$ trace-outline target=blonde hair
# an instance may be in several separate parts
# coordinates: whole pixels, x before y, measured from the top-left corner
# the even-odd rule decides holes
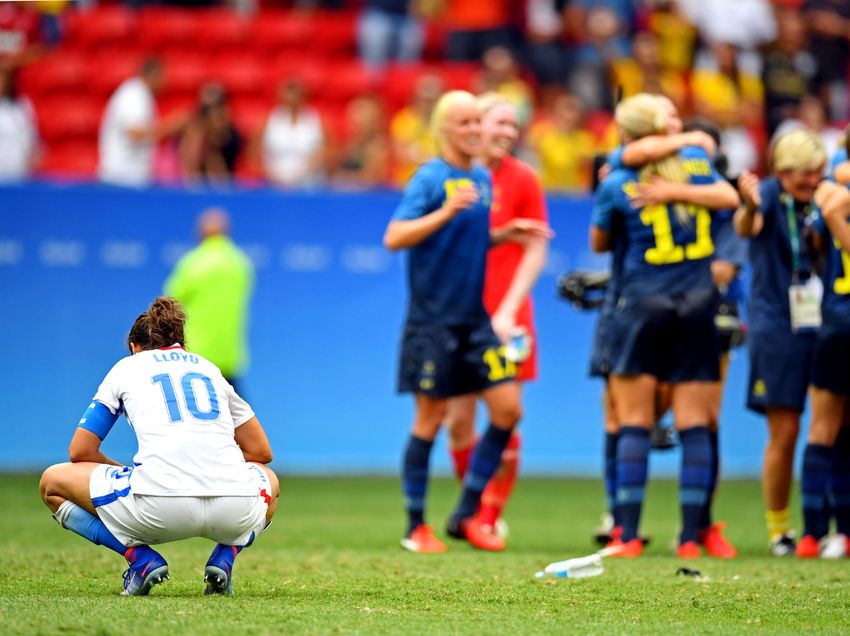
[[[472,94],[466,91],[458,90],[453,90],[445,93],[440,97],[435,106],[431,118],[431,133],[437,149],[440,154],[444,148],[444,135],[442,129],[445,124],[449,114],[455,106],[467,103],[477,106],[476,99]]]
[[[498,106],[506,105],[515,110],[512,102],[502,95],[494,91],[488,91],[479,96],[476,101],[479,114],[483,117],[486,114]]]
[[[788,132],[780,136],[773,145],[771,156],[772,167],[775,172],[790,170],[816,170],[823,167],[827,161],[827,155],[824,145],[818,136],[808,129],[800,128]]]
[[[654,94],[640,93],[621,102],[617,107],[615,113],[615,120],[623,136],[638,139],[650,135],[666,133],[668,121],[666,105]],[[677,153],[667,157],[651,162],[642,167],[639,172],[639,181],[646,181],[652,176],[658,176],[666,181],[676,183],[690,183],[690,178],[683,160]],[[674,209],[678,222],[684,226],[690,224],[690,217],[686,205],[676,202]]]

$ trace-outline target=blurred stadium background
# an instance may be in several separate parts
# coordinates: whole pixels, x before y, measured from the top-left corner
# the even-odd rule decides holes
[[[5,402],[37,407],[23,426],[10,427],[0,455],[2,469],[35,469],[63,458],[74,425],[105,372],[124,351],[123,340],[131,321],[158,292],[176,259],[194,243],[194,219],[208,205],[220,205],[232,213],[235,239],[253,258],[258,274],[251,324],[252,361],[244,391],[270,432],[279,470],[300,473],[394,472],[411,413],[409,399],[394,395],[397,340],[404,305],[401,260],[381,248],[381,236],[406,175],[428,154],[427,109],[435,87],[501,91],[517,103],[525,124],[519,154],[540,168],[547,188],[555,238],[548,270],[535,291],[541,346],[541,378],[526,393],[524,473],[598,475],[601,438],[600,385],[585,378],[593,316],[578,313],[555,298],[555,276],[568,269],[606,266],[586,248],[591,157],[617,143],[610,113],[616,87],[667,93],[685,114],[706,115],[721,124],[733,176],[743,168],[763,169],[765,143],[784,119],[811,125],[833,149],[846,118],[850,2],[738,0],[687,1],[573,0],[302,1],[238,0],[230,3],[54,2],[0,4],[0,51],[6,84],[0,118],[0,153],[26,152],[0,187],[0,326],[6,358],[0,376]],[[108,98],[153,55],[163,64],[163,85],[156,96],[157,122],[178,122],[156,145],[152,180],[131,188],[97,182],[99,128]],[[321,130],[304,177],[290,181],[276,173],[266,122],[275,108],[289,108],[286,87],[303,88],[302,113],[316,112]],[[732,365],[722,419],[724,473],[755,477],[764,440],[762,422],[743,411],[746,357],[738,355]],[[402,30],[409,60],[381,48],[383,25]],[[217,85],[222,119],[210,124],[199,100],[210,83]],[[135,445],[125,426],[106,450],[127,459]],[[652,464],[655,471],[673,470],[676,459],[671,454]],[[236,146],[216,142],[221,128],[235,133]],[[437,467],[448,468],[445,452],[436,452]],[[222,159],[226,169],[210,170],[211,159]]]

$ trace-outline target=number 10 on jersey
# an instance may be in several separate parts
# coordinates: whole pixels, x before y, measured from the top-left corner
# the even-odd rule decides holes
[[[183,375],[177,388],[180,389],[186,409],[193,418],[202,421],[209,421],[216,420],[219,416],[220,412],[218,400],[213,384],[210,378],[203,374],[195,372],[191,372]],[[173,423],[182,422],[184,418],[171,375],[167,374],[158,374],[151,378],[152,383],[161,385],[160,386],[168,413],[169,421]],[[198,406],[195,387],[199,384],[206,389],[209,403],[209,410],[203,411]]]

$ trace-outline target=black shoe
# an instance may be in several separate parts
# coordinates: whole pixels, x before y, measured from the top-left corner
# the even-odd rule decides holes
[[[673,426],[665,426],[658,421],[650,431],[650,445],[653,450],[669,450],[678,446],[678,436]]]

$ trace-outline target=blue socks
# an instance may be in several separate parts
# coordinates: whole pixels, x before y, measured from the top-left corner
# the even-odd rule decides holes
[[[623,543],[637,538],[641,511],[647,478],[650,443],[648,429],[623,424],[620,429],[616,452],[616,519],[623,529],[622,537]]]
[[[805,535],[810,535],[819,540],[828,534],[830,517],[827,499],[832,475],[834,451],[832,447],[808,443],[804,450],[801,486]]]
[[[416,527],[424,523],[424,509],[428,483],[430,454],[433,442],[411,435],[404,454],[402,472],[402,485],[405,498],[405,505],[408,516],[407,536],[409,536]]]
[[[618,525],[616,514],[617,466],[616,456],[619,433],[606,433],[605,437],[604,452],[604,480],[607,503],[607,509],[614,517],[614,526]]]
[[[699,426],[680,431],[679,435],[682,448],[682,461],[680,477],[680,501],[682,513],[682,529],[679,544],[691,541],[698,542],[704,508],[708,502],[713,476],[711,441],[707,426]]]
[[[52,517],[64,528],[70,530],[97,545],[102,545],[123,556],[127,553],[128,548],[119,542],[103,523],[100,519],[74,503],[66,500],[59,507]]]
[[[503,430],[490,424],[474,449],[464,481],[464,487],[460,501],[452,516],[453,520],[460,521],[476,514],[483,490],[500,465],[502,454],[512,434],[513,430]]]
[[[836,532],[850,537],[850,427],[845,426],[840,430],[834,449],[834,460],[831,483],[831,503],[836,522]]]
[[[718,482],[719,468],[720,463],[719,454],[719,441],[718,432],[709,431],[711,462],[711,476],[709,484],[707,499],[702,509],[700,524],[700,530],[706,530],[711,526],[713,521],[712,516],[712,505]]]

